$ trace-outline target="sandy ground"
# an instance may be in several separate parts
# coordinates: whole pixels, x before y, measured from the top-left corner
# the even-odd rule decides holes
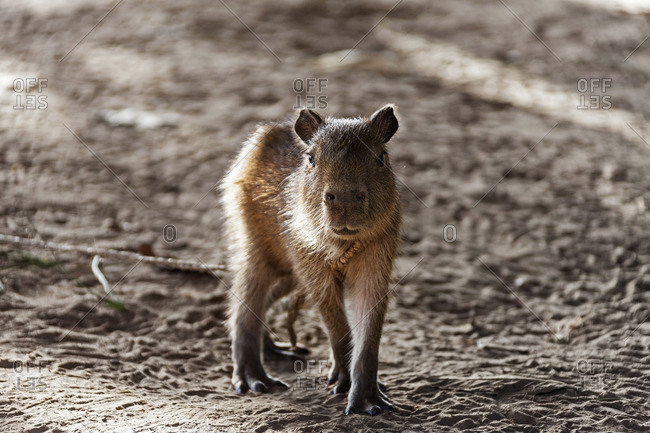
[[[379,373],[399,411],[374,417],[344,415],[345,399],[322,385],[328,342],[315,312],[303,312],[297,335],[313,351],[304,363],[267,362],[268,370],[293,385],[291,390],[264,395],[236,395],[230,385],[229,339],[224,324],[229,277],[170,272],[137,262],[106,260],[102,268],[124,310],[99,301],[102,289],[90,270],[91,257],[0,245],[0,432],[358,431],[607,432],[650,431],[650,232],[648,228],[649,101],[650,29],[641,9],[622,11],[612,2],[438,1],[288,2],[142,1],[34,1],[0,2],[0,233],[80,245],[133,249],[149,243],[159,255],[216,263],[226,259],[215,187],[240,144],[259,122],[285,118],[312,96],[325,114],[346,116],[367,115],[388,101],[398,105],[402,125],[391,146],[406,218],[403,247],[395,272],[396,298],[384,328]],[[327,81],[325,88],[295,91],[310,78]],[[280,311],[268,319],[277,334],[286,337]],[[46,87],[19,88],[31,78],[46,78]],[[163,227],[174,225],[176,237],[163,239]],[[37,109],[19,109],[30,100]]]

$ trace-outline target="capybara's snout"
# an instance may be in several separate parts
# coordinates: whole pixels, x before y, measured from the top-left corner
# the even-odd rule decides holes
[[[367,214],[369,201],[367,189],[364,184],[352,184],[336,185],[330,184],[325,190],[323,194],[323,201],[329,227],[336,235],[343,236],[355,235],[361,231],[367,218]]]

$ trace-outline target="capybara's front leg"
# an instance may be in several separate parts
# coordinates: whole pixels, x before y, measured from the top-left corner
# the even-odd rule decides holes
[[[232,357],[234,365],[232,383],[238,393],[243,393],[250,389],[256,392],[265,392],[275,385],[289,387],[285,383],[268,375],[263,368],[261,356],[262,343],[261,338],[267,300],[268,282],[259,277],[259,273],[254,273],[244,267],[237,272],[232,289],[230,325],[232,341]]]
[[[367,413],[371,415],[377,415],[385,409],[394,410],[389,400],[381,390],[377,379],[378,365],[378,356],[381,334],[385,315],[389,301],[386,290],[378,290],[367,287],[360,287],[354,295],[356,319],[357,323],[353,326],[354,344],[351,373],[352,379],[352,385],[348,397],[348,403],[345,414],[358,413]]]
[[[350,388],[351,383],[350,376],[350,358],[352,334],[345,311],[341,284],[331,281],[324,289],[316,299],[319,310],[326,326],[331,347],[332,361],[332,366],[328,375],[327,383],[329,385],[337,383],[333,393],[346,393]]]

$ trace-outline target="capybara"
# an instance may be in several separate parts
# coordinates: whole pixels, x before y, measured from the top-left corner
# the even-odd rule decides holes
[[[395,178],[386,146],[399,127],[392,104],[377,110],[370,118],[323,118],[313,110],[303,109],[295,121],[260,126],[245,143],[222,183],[222,197],[230,250],[230,267],[234,271],[229,324],[232,340],[233,384],[237,392],[264,392],[275,386],[286,387],[285,383],[267,374],[262,363],[263,336],[267,329],[265,313],[274,302],[291,292],[308,299],[317,307],[326,326],[331,347],[332,366],[328,375],[328,384],[335,384],[334,393],[348,393],[347,413],[366,413],[374,415],[393,407],[378,383],[378,355],[383,323],[391,295],[391,274],[400,239],[401,215]],[[350,302],[351,326],[346,313],[345,304]]]

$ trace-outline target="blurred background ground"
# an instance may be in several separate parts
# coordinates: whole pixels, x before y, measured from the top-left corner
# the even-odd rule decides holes
[[[650,263],[648,203],[650,42],[646,2],[586,1],[358,1],[295,1],[281,2],[32,0],[0,3],[0,233],[80,245],[133,249],[148,243],[160,255],[217,263],[226,259],[215,187],[244,138],[261,122],[289,118],[295,106],[315,101],[315,108],[334,116],[368,115],[387,102],[398,105],[401,124],[391,149],[406,217],[403,247],[395,274],[397,297],[385,326],[379,372],[400,411],[375,417],[344,416],[345,399],[308,380],[321,376],[320,361],[327,359],[327,339],[314,312],[304,312],[298,324],[299,339],[312,348],[310,369],[273,361],[266,368],[294,386],[285,393],[237,396],[230,386],[229,340],[224,325],[228,278],[165,272],[149,265],[106,260],[103,270],[126,308],[120,311],[98,301],[101,288],[90,272],[90,257],[0,245],[0,388],[1,431],[57,432],[291,431],[440,431],[469,429],[488,432],[649,431]],[[20,89],[32,78],[47,79],[45,88]],[[163,240],[163,228],[171,223],[177,230],[174,242]],[[297,92],[312,77],[327,86]],[[282,336],[281,317],[270,321]]]

